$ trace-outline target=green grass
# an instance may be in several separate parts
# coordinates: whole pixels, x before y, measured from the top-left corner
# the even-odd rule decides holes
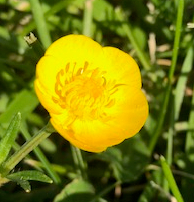
[[[148,1],[142,0],[137,1],[121,0],[62,0],[58,1],[50,0],[23,0],[19,1],[9,0],[0,0],[0,117],[0,158],[1,162],[0,171],[0,201],[5,202],[17,201],[22,202],[34,201],[39,202],[51,201],[56,202],[154,202],[166,202],[171,201],[173,197],[182,202],[192,201],[194,197],[194,113],[193,109],[194,101],[193,91],[194,87],[193,70],[193,55],[194,41],[193,28],[188,27],[186,23],[194,23],[194,9],[193,0],[177,0],[173,1],[153,0]],[[35,67],[44,50],[55,40],[70,33],[88,35],[104,46],[111,46],[116,47],[130,54],[138,63],[141,71],[143,87],[149,103],[149,116],[145,125],[137,135],[116,146],[110,148],[105,152],[97,154],[85,152],[73,147],[64,139],[56,133],[44,135],[49,137],[40,144],[39,131],[46,126],[49,121],[49,116],[47,112],[40,104],[34,92],[33,83],[35,76]],[[23,38],[31,32],[39,39],[36,45],[29,46]],[[21,146],[27,141],[26,146]]]

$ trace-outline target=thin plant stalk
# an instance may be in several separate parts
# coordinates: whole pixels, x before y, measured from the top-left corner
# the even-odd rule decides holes
[[[47,28],[47,24],[45,20],[41,5],[39,1],[40,0],[29,0],[31,7],[32,12],[36,25],[38,34],[40,38],[40,40],[42,43],[44,47],[44,48],[48,48],[50,45],[52,41],[51,38],[48,27]]]
[[[184,0],[180,0],[179,3],[178,8],[176,25],[175,38],[173,48],[172,62],[169,73],[168,78],[168,84],[165,93],[162,107],[160,112],[159,119],[154,135],[151,140],[150,142],[149,149],[151,153],[154,149],[158,139],[161,132],[168,105],[172,88],[172,84],[174,75],[175,69],[177,62],[178,52],[180,40],[182,24],[183,15],[184,7]]]
[[[71,146],[72,154],[74,162],[77,167],[79,176],[84,179],[86,180],[87,178],[86,170],[86,166],[83,159],[82,154],[80,149],[72,145]]]
[[[22,160],[35,148],[45,139],[48,137],[55,131],[51,124],[50,123],[48,124],[34,136],[30,139],[16,152],[2,165],[1,170],[1,176],[6,176],[18,163]]]
[[[90,37],[92,37],[92,28],[93,12],[93,1],[95,0],[86,0],[84,6],[83,24],[83,35]]]
[[[170,115],[170,125],[168,133],[167,149],[167,161],[168,165],[171,165],[172,163],[173,155],[172,157],[173,153],[173,143],[174,127],[174,108],[173,108]],[[174,98],[173,101],[170,103],[174,103]]]
[[[173,194],[177,201],[178,202],[184,202],[184,201],[180,192],[177,185],[172,173],[170,168],[165,159],[163,156],[160,157],[162,169],[167,180],[169,184],[169,186]]]
[[[171,166],[173,157],[173,143],[174,127],[174,119],[175,121],[174,116],[174,96],[172,96],[171,103],[170,101],[172,108],[170,112],[170,118],[169,116],[170,120],[169,121],[170,125],[167,135],[168,136],[167,139],[167,147],[166,156],[166,160],[169,166]],[[169,185],[164,177],[164,180],[163,187],[166,192],[169,192]]]
[[[42,163],[42,164],[47,171],[48,172],[55,183],[58,184],[61,182],[60,178],[53,168],[52,167],[50,163],[46,157],[42,152],[39,147],[36,147],[34,150],[34,152],[37,157]],[[22,135],[24,136],[26,140],[28,140],[32,137],[31,136],[27,130],[26,125],[23,123],[22,122],[21,129]]]
[[[194,133],[193,131],[194,115],[194,110],[191,110],[189,116],[188,126],[189,130],[188,130],[186,135],[185,150],[187,154],[188,159],[191,161],[193,161],[194,157],[193,156],[193,152],[191,152],[193,148]],[[193,107],[194,105],[194,94],[193,94],[191,102],[191,107]],[[193,88],[194,90],[194,85]]]

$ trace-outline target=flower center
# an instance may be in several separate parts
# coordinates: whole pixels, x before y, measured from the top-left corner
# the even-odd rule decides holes
[[[124,84],[118,84],[114,81],[110,82],[111,81],[107,82],[104,76],[106,73],[105,71],[101,71],[97,68],[92,70],[88,70],[89,63],[85,62],[84,66],[80,68],[75,73],[76,62],[73,67],[70,67],[70,63],[67,63],[66,68],[61,70],[57,73],[55,87],[56,97],[54,96],[52,97],[53,101],[61,106],[61,108],[66,109],[75,117],[82,119],[96,119],[108,117],[104,111],[105,108],[110,108],[115,104],[115,100],[112,98],[111,100],[111,95],[117,91],[119,86]]]

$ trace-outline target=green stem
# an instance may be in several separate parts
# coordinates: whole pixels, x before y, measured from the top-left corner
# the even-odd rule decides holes
[[[172,173],[170,168],[165,159],[162,155],[160,158],[162,167],[162,169],[167,180],[169,184],[171,190],[173,194],[177,200],[177,202],[184,202],[184,201],[180,192],[177,185]]]
[[[194,146],[193,147],[194,137],[194,129],[193,131],[194,125],[193,126],[194,120],[194,110],[192,108],[194,105],[194,93],[192,96],[191,104],[191,108],[189,116],[188,125],[188,130],[186,134],[185,150],[187,155],[187,157],[192,163],[194,158],[193,152],[190,152],[193,150]],[[193,89],[194,91],[194,87],[193,85]]]
[[[167,161],[168,165],[170,165],[171,167],[173,156],[173,141],[174,127],[174,123],[175,125],[174,120],[175,120],[174,117],[174,107],[172,107],[172,111],[170,113],[170,125],[168,133],[168,137],[167,148]],[[174,106],[174,95],[171,104],[172,102],[172,106]]]
[[[177,62],[179,46],[181,33],[182,26],[182,22],[184,9],[184,0],[179,0],[178,11],[177,16],[176,27],[174,43],[173,48],[172,62],[169,73],[169,81],[172,85],[175,70]]]
[[[52,41],[51,40],[50,34],[48,29],[47,26],[46,21],[45,21],[43,13],[39,0],[29,0],[31,7],[32,13],[36,24],[37,30],[38,33],[41,41],[44,47],[44,48],[48,48],[50,45]]]
[[[161,109],[159,116],[159,118],[156,129],[155,130],[154,134],[151,139],[149,146],[149,150],[151,154],[152,153],[154,149],[158,139],[161,132],[164,121],[164,120],[166,113],[169,100],[171,89],[171,85],[168,85],[165,92],[164,98]]]
[[[168,132],[167,146],[166,157],[167,162],[169,166],[171,166],[173,157],[173,142],[174,126],[174,119],[175,121],[174,116],[174,96],[172,96],[171,104],[172,108],[172,110],[170,112],[170,121],[169,119],[170,126]],[[165,178],[164,181],[163,187],[166,192],[169,192],[169,186]]]
[[[84,9],[83,24],[83,33],[85,36],[92,37],[91,31],[93,15],[93,1],[95,0],[86,0],[85,2]]]
[[[121,184],[121,182],[117,181],[119,182],[116,182],[113,184],[104,189],[99,193],[91,200],[88,202],[95,202],[99,200],[100,198],[101,197],[102,197],[113,189],[117,186]]]
[[[2,176],[6,176],[12,169],[34,149],[39,144],[46,138],[50,136],[54,131],[54,130],[51,124],[50,123],[41,130],[34,136],[28,141],[16,152],[3,164],[1,170],[1,174]]]
[[[41,148],[36,147],[38,148],[34,148],[34,152],[37,157],[42,163],[43,166],[47,171],[53,180],[56,184],[59,184],[61,181],[58,175],[53,169],[50,163],[46,157],[42,152],[40,149]],[[21,127],[21,131],[26,140],[28,140],[32,137],[31,136],[28,131],[25,124],[24,125],[24,121]]]
[[[87,179],[87,175],[85,171],[86,169],[85,162],[84,164],[83,158],[81,152],[82,151],[78,148],[72,145],[71,146],[72,154],[74,162],[78,169],[78,173],[82,178],[86,180]]]
[[[153,137],[150,142],[149,148],[151,153],[152,153],[153,149],[154,149],[161,132],[164,121],[165,116],[168,105],[171,92],[173,79],[176,65],[177,61],[179,45],[180,41],[181,30],[182,24],[183,15],[184,7],[184,0],[180,0],[179,2],[177,18],[176,27],[175,37],[173,49],[172,63],[170,69],[168,79],[169,77],[169,80],[166,91],[165,92],[163,104],[160,111],[159,120]]]
[[[149,71],[151,68],[149,61],[147,57],[141,49],[137,41],[137,40],[134,35],[131,28],[127,22],[124,15],[122,14],[124,13],[123,10],[119,9],[115,10],[117,11],[116,14],[118,19],[121,23],[121,26],[123,30],[126,34],[128,38],[135,50],[139,59],[145,70]]]

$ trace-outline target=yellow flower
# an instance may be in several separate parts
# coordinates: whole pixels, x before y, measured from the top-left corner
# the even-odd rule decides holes
[[[116,48],[110,47],[101,47],[98,43],[87,37],[82,35],[69,35],[59,39],[50,46],[44,55],[37,64],[35,86],[36,93],[42,105],[47,109],[50,114],[52,126],[65,138],[74,145],[84,150],[92,152],[100,152],[106,150],[106,148],[120,143],[124,140],[136,134],[141,129],[145,122],[148,115],[148,104],[144,94],[141,90],[141,78],[139,68],[134,60],[127,54]]]

